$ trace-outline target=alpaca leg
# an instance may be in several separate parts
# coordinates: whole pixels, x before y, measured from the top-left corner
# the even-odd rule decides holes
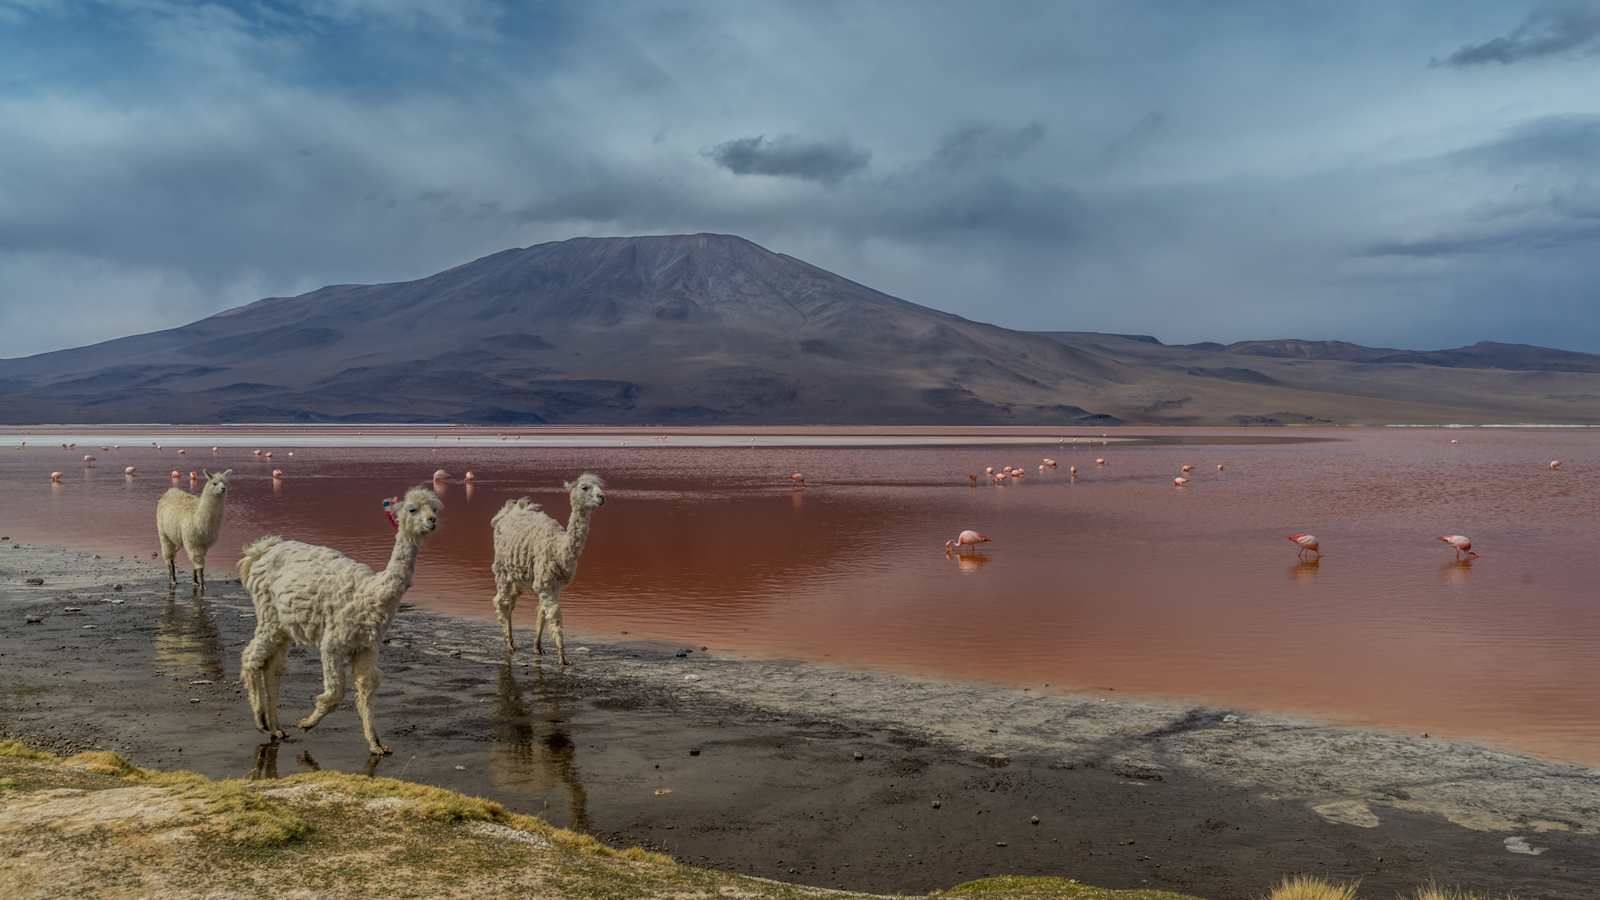
[[[175,587],[177,582],[175,568],[175,558],[177,550],[176,543],[168,539],[165,534],[160,534],[160,550],[169,575],[169,585]]]
[[[571,665],[565,651],[562,613],[559,603],[559,590],[548,595],[548,599],[541,597],[541,620],[547,620],[550,628],[555,645],[559,663],[563,666]]]
[[[352,661],[356,691],[356,701],[366,739],[371,753],[385,756],[391,752],[390,748],[381,743],[373,721],[372,706],[373,697],[381,681],[381,674],[377,668],[376,651],[370,649],[356,655]]]
[[[310,730],[337,707],[342,700],[346,689],[345,674],[349,662],[347,657],[327,644],[322,647],[322,657],[324,681],[324,691],[315,698],[315,707],[312,713],[300,720],[297,724],[301,729]]]
[[[508,654],[515,650],[512,626],[512,613],[515,607],[520,589],[514,580],[502,577],[496,572],[496,593],[494,599],[495,611],[501,627]]]
[[[534,651],[536,655],[543,655],[542,641],[547,622],[546,613],[547,609],[545,597],[549,596],[541,591],[539,606],[536,613],[536,629],[534,639]]]
[[[274,738],[284,738],[288,735],[280,726],[278,716],[280,691],[282,680],[286,667],[287,652],[288,646],[284,643],[273,656],[266,669],[268,722]]]
[[[266,631],[258,631],[241,655],[241,678],[246,689],[252,712],[253,721],[259,730],[276,736],[275,717],[275,706],[271,694],[272,664],[284,651],[282,636]]]
[[[186,545],[185,550],[191,561],[193,572],[193,580],[197,592],[203,595],[205,590],[204,579],[204,573],[206,554],[206,549]]]

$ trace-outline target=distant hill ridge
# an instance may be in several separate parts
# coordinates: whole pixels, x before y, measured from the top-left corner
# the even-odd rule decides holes
[[[1013,331],[904,301],[733,235],[698,234],[568,240],[507,250],[410,282],[325,287],[297,297],[267,298],[180,327],[20,359],[0,360],[0,419],[6,422],[441,421],[495,423],[694,424],[1055,424],[1406,421],[1591,421],[1600,416],[1600,356],[1495,342],[1438,351],[1389,350],[1336,342],[1286,340],[1168,346],[1150,336]]]

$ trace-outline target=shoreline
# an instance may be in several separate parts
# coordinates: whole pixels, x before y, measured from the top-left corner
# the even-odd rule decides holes
[[[524,647],[507,666],[494,625],[403,607],[380,658],[387,677],[377,702],[379,725],[398,754],[380,762],[377,773],[480,794],[613,842],[666,850],[681,859],[753,875],[859,890],[924,890],[994,873],[1065,874],[1113,887],[1161,887],[1217,897],[1249,896],[1288,872],[1307,871],[1398,890],[1432,878],[1478,889],[1576,897],[1600,878],[1600,770],[1458,743],[1327,725],[1284,716],[864,672],[818,664],[733,658],[653,643],[601,643],[572,636],[573,668],[534,663]],[[183,588],[171,600],[155,566],[8,542],[0,550],[0,732],[70,749],[114,748],[140,765],[192,768],[214,776],[293,771],[294,761],[358,772],[367,764],[350,700],[314,733],[276,748],[260,744],[237,687],[237,650],[249,633],[246,599],[235,582],[216,582],[198,605]],[[291,657],[283,713],[292,716],[320,686],[313,654]]]

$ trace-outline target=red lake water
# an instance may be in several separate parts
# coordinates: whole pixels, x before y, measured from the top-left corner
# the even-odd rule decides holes
[[[147,557],[155,551],[154,508],[172,469],[234,468],[224,532],[209,564],[214,577],[231,577],[239,546],[266,532],[332,546],[376,567],[385,563],[393,536],[379,503],[445,468],[441,529],[423,551],[410,601],[432,610],[493,620],[489,517],[509,498],[530,495],[561,520],[568,514],[561,482],[588,469],[606,478],[608,495],[563,606],[570,637],[662,639],[716,652],[787,658],[1117,696],[1156,696],[1300,713],[1340,722],[1476,741],[1600,765],[1600,604],[1594,548],[1600,511],[1600,429],[1123,429],[1102,445],[1099,431],[950,429],[679,432],[576,430],[510,433],[465,429],[150,429],[0,430],[0,505],[12,540]],[[1028,472],[1020,483],[971,485],[967,474],[1011,463]],[[994,538],[976,552],[947,557],[943,542],[969,527]],[[1484,557],[1461,565],[1437,535],[1467,533]],[[1326,557],[1301,563],[1286,533],[1315,532]],[[1184,463],[1196,466],[1187,488],[1171,484]],[[517,624],[528,627],[535,602],[524,597]],[[799,470],[807,486],[795,490],[785,476]],[[1038,472],[1046,455],[1060,468]]]

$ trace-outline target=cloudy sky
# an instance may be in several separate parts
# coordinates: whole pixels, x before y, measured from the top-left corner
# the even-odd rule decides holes
[[[1600,3],[1427,2],[906,2],[500,3],[493,0],[326,0],[183,4],[156,0],[0,0],[0,356],[19,355],[182,323],[261,296],[299,293],[328,283],[411,279],[504,248],[576,235],[732,231],[907,299],[1011,327],[1142,332],[1173,341],[1299,336],[1428,349],[1494,338],[1600,352]]]

